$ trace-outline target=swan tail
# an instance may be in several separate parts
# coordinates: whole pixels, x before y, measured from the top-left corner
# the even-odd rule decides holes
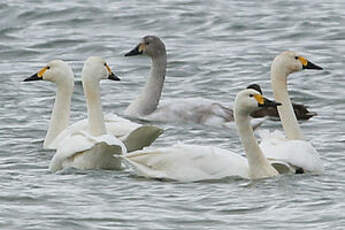
[[[127,152],[130,152],[143,149],[144,147],[149,146],[163,133],[163,130],[157,127],[149,125],[145,125],[136,129],[128,135],[126,139],[123,142],[127,148]]]

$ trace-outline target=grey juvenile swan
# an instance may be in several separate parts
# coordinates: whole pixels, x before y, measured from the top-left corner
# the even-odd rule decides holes
[[[161,39],[155,36],[145,36],[139,44],[131,51],[125,54],[125,56],[129,56],[145,54],[152,59],[151,73],[147,81],[141,94],[129,105],[125,111],[127,116],[157,121],[168,122],[190,122],[214,126],[221,126],[230,122],[234,121],[233,110],[216,101],[203,98],[191,98],[175,99],[163,102],[159,104],[162,90],[166,74],[167,59],[167,55],[165,46]],[[258,125],[262,122],[262,119],[257,119],[257,121],[253,123],[254,127]]]

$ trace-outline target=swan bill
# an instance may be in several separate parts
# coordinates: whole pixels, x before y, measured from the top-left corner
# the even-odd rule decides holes
[[[282,105],[280,102],[277,102],[273,100],[270,100],[266,98],[259,94],[255,95],[254,97],[257,101],[259,105],[259,107],[276,107]]]
[[[104,64],[108,72],[108,78],[109,80],[120,81],[120,78],[118,77],[113,73],[108,65],[109,64],[104,63],[106,64]]]
[[[116,76],[113,72],[111,72],[108,77],[109,80],[120,81],[120,78]]]
[[[308,69],[323,70],[323,68],[315,64],[300,56],[299,58],[298,56],[299,61],[302,63],[303,69]]]
[[[35,73],[35,74],[25,79],[24,78],[24,82],[30,81],[43,80],[42,76],[39,76],[38,73]]]
[[[144,48],[143,46],[145,46],[141,43],[139,44],[133,49],[124,55],[127,56],[132,56],[139,55],[143,54]]]
[[[41,70],[30,77],[25,79],[24,81],[30,81],[43,80],[43,76],[46,71],[51,67],[47,66],[45,68],[44,66]]]

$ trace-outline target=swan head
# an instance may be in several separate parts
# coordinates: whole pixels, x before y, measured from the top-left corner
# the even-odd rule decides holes
[[[305,58],[292,51],[286,51],[279,54],[281,55],[276,56],[272,63],[271,70],[277,70],[284,73],[286,76],[292,73],[300,71],[304,69],[309,69],[322,70],[323,68],[317,65],[316,65]]]
[[[261,89],[260,85],[256,84],[252,84],[250,85],[245,89],[253,89],[257,91],[261,94],[263,94]]]
[[[100,57],[94,56],[92,56],[88,58],[84,64],[82,71],[82,80],[85,81],[100,81],[103,79],[108,79],[118,81],[120,80],[111,70],[110,68],[104,59]]]
[[[151,35],[150,35],[143,37],[141,42],[133,49],[124,55],[127,56],[131,56],[145,54],[151,57],[157,57],[161,56],[166,55],[166,49],[164,44],[159,37]]]
[[[240,91],[237,95],[235,99],[235,114],[241,114],[245,116],[249,116],[252,112],[254,112],[258,110],[262,107],[276,107],[280,105],[281,105],[281,103],[265,98],[260,92],[252,88],[247,88],[247,89]]]
[[[72,70],[70,66],[65,62],[61,60],[54,60],[52,61],[51,61],[44,67],[36,73],[34,74],[30,77],[25,79],[24,81],[28,81],[45,80],[53,82],[57,84],[58,85],[62,84],[65,85],[69,82],[73,87],[74,83],[74,75]]]

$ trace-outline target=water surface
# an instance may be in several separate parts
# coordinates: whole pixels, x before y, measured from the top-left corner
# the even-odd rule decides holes
[[[345,222],[345,206],[344,202],[345,182],[344,132],[345,110],[344,95],[345,31],[344,1],[272,1],[166,1],[162,0],[142,1],[131,0],[125,1],[14,1],[0,2],[0,93],[0,229],[9,229],[297,229],[343,229]],[[103,81],[102,86],[102,98],[105,112],[121,114],[129,103],[138,93],[149,73],[150,61],[145,57],[124,57],[139,41],[141,37],[149,34],[159,35],[165,43],[168,53],[168,71],[162,99],[192,97],[200,96],[226,103],[232,103],[237,92],[252,83],[259,83],[268,97],[272,96],[269,75],[270,64],[275,56],[285,50],[295,50],[326,69],[322,71],[303,71],[289,77],[289,90],[293,101],[309,105],[311,110],[317,112],[318,116],[300,124],[304,133],[320,154],[326,169],[323,175],[312,175],[282,176],[268,180],[251,181],[234,178],[194,183],[183,183],[150,180],[135,177],[131,170],[116,171],[68,169],[56,174],[49,173],[48,165],[55,151],[43,150],[42,146],[55,94],[55,86],[48,82],[22,83],[23,79],[30,76],[51,60],[58,58],[69,62],[75,72],[77,84],[72,102],[72,122],[87,117],[80,79],[81,66],[89,55],[104,56],[115,73],[122,78],[121,82]],[[234,131],[189,125],[158,123],[166,131],[153,145],[158,146],[170,145],[180,141],[197,144],[212,145],[243,153],[239,139]],[[281,129],[279,122],[267,121],[261,129]]]

